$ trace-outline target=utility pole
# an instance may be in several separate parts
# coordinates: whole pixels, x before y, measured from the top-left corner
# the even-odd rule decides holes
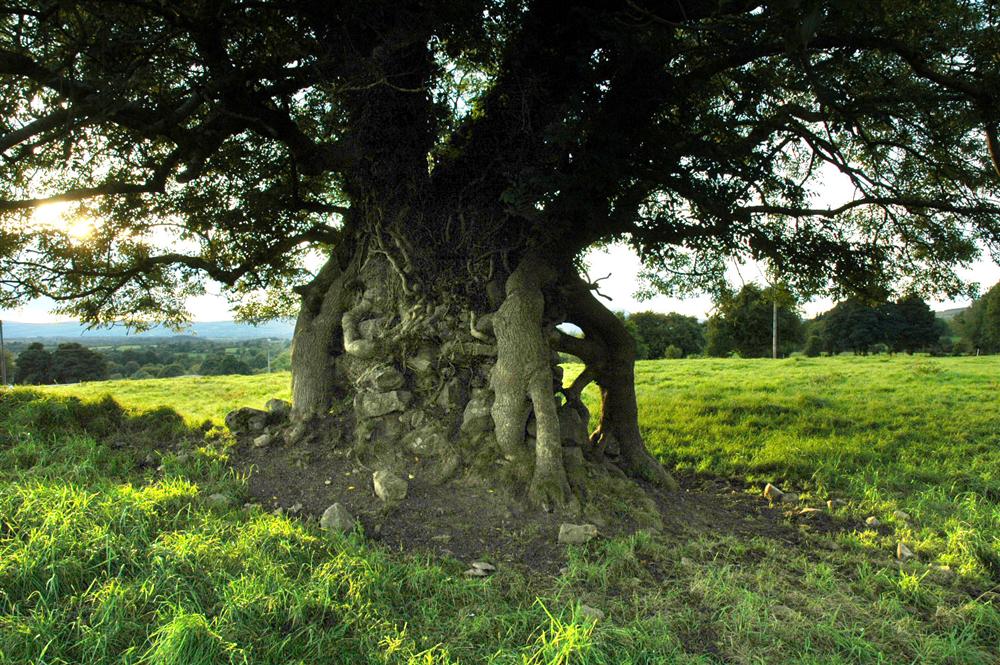
[[[4,343],[3,330],[3,321],[0,319],[0,387],[5,387],[8,385],[7,376],[6,356]]]
[[[772,358],[777,360],[778,356],[778,314],[777,291],[776,287],[772,287]]]

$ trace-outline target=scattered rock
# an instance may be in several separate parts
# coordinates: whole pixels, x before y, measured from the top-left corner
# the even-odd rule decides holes
[[[774,486],[769,482],[764,489],[763,496],[772,502],[780,501],[784,494],[781,490]]]
[[[443,434],[437,429],[426,428],[428,429],[417,429],[409,432],[402,437],[402,443],[413,453],[420,456],[427,456],[441,451],[447,449],[447,442]]]
[[[388,392],[397,390],[403,387],[405,380],[404,375],[393,366],[386,365],[378,368],[371,374],[371,383],[380,392]]]
[[[380,417],[397,411],[401,412],[405,410],[411,399],[411,395],[408,391],[394,390],[382,393],[359,393],[357,400],[357,411],[361,417],[372,418]]]
[[[865,525],[873,528],[880,527],[881,523],[876,516],[869,516],[865,521]]]
[[[487,573],[491,573],[497,571],[496,567],[487,562],[477,561],[471,564],[472,567],[486,572]]]
[[[579,608],[579,613],[582,618],[587,620],[598,621],[605,619],[605,613],[601,610],[582,603]]]
[[[694,565],[694,561],[687,557],[681,557],[680,561],[679,562],[681,566],[686,567],[690,567]]]
[[[911,516],[907,513],[901,510],[895,510],[893,513],[893,517],[898,520],[902,521],[907,522],[911,520]]]
[[[284,421],[290,416],[292,407],[291,403],[285,400],[277,399],[271,399],[266,403],[265,407],[271,416],[271,422],[277,422]]]
[[[464,383],[459,378],[455,377],[445,383],[437,397],[436,404],[450,414],[457,411],[468,401],[468,394]]]
[[[209,496],[207,500],[212,507],[225,508],[231,506],[231,499],[226,495],[222,493],[216,493]]]
[[[800,499],[799,495],[795,493],[788,492],[783,494],[780,499],[782,503],[789,504],[797,504]]]
[[[258,433],[264,430],[267,426],[269,418],[268,412],[247,407],[234,410],[225,416],[225,424],[233,434],[237,436]]]
[[[273,437],[270,435],[265,433],[253,439],[253,447],[257,448],[261,448],[269,446],[273,441]]]
[[[325,510],[320,519],[320,527],[326,530],[344,533],[353,530],[355,522],[349,511],[341,503],[334,503]]]
[[[396,503],[406,498],[408,487],[408,482],[388,470],[379,470],[374,472],[372,477],[374,490],[375,494],[385,503]]]
[[[488,577],[489,573],[487,571],[483,570],[473,567],[465,571],[464,574],[466,577],[479,578],[483,578]]]
[[[567,566],[562,566],[564,567],[560,567],[559,572],[560,575],[565,575],[569,573],[571,569]]]
[[[491,409],[492,405],[492,392],[485,388],[473,390],[471,398],[467,404],[463,414],[463,421],[461,427],[462,433],[470,436],[491,430],[493,426]]]
[[[896,557],[901,561],[906,561],[914,557],[916,555],[902,542],[897,543]]]
[[[300,512],[303,508],[303,503],[299,502],[294,503],[289,509],[289,513],[296,514]]]
[[[598,535],[598,530],[596,526],[592,524],[577,525],[568,523],[563,523],[560,527],[558,538],[558,542],[564,544],[582,544],[590,541]]]

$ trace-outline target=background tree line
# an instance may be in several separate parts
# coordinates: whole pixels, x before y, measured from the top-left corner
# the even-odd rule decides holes
[[[777,300],[779,356],[801,351],[808,356],[847,353],[862,354],[892,352],[945,354],[958,353],[1000,353],[1000,283],[955,317],[953,324],[935,314],[920,296],[911,294],[894,301],[872,303],[850,298],[810,320],[803,321],[795,298],[783,287],[764,287],[751,283],[736,291],[724,292],[716,298],[713,313],[706,321],[676,313],[643,312],[618,314],[636,341],[638,359],[680,358],[694,356],[728,357],[767,357],[771,356],[773,306]]]
[[[31,385],[122,379],[165,378],[188,375],[256,374],[266,372],[270,363],[270,371],[287,371],[290,366],[290,345],[289,341],[249,340],[220,342],[179,338],[174,340],[137,344],[134,340],[128,339],[88,347],[77,342],[31,343],[13,343],[12,350],[19,350],[15,358],[12,353],[8,365],[8,375],[16,384]]]

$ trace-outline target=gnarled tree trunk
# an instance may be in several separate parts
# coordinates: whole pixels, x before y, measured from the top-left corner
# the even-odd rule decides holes
[[[417,473],[438,483],[470,474],[510,490],[510,496],[527,496],[532,505],[575,513],[595,497],[587,490],[588,478],[612,468],[671,487],[672,479],[645,449],[639,431],[633,377],[634,343],[617,318],[594,298],[591,286],[575,274],[570,263],[550,260],[558,254],[533,251],[498,253],[481,274],[451,288],[429,288],[410,256],[416,250],[400,224],[392,233],[359,234],[349,250],[333,255],[313,283],[305,287],[293,348],[293,417],[283,436],[291,446],[308,438],[348,450],[371,466],[392,469],[401,475]],[[593,435],[588,432],[589,413],[580,394],[591,379],[601,387],[601,423]],[[587,366],[572,386],[563,387],[558,350],[580,356]],[[582,328],[584,338],[572,338],[556,328],[566,321]]]

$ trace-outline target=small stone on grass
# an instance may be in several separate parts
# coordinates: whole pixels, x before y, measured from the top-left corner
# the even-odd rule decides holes
[[[605,618],[605,613],[601,610],[582,603],[579,609],[580,616],[583,618],[594,621],[599,621]]]
[[[769,483],[768,482],[764,489],[763,496],[772,502],[780,501],[784,494],[781,490]]]
[[[558,543],[569,544],[582,544],[588,542],[598,535],[598,531],[596,526],[592,524],[577,525],[568,523],[563,523],[560,527],[558,538]]]
[[[320,519],[320,525],[323,529],[342,533],[351,531],[354,527],[355,522],[349,511],[341,503],[334,503],[325,510]]]
[[[865,521],[866,526],[873,527],[877,527],[881,525],[880,521],[877,517],[873,516],[869,516]]]
[[[404,500],[407,494],[408,486],[407,481],[387,470],[378,470],[373,473],[373,485],[375,494],[385,503],[394,503]]]
[[[910,559],[914,557],[915,555],[903,542],[899,542],[897,545],[896,557],[901,561],[905,561]]]

